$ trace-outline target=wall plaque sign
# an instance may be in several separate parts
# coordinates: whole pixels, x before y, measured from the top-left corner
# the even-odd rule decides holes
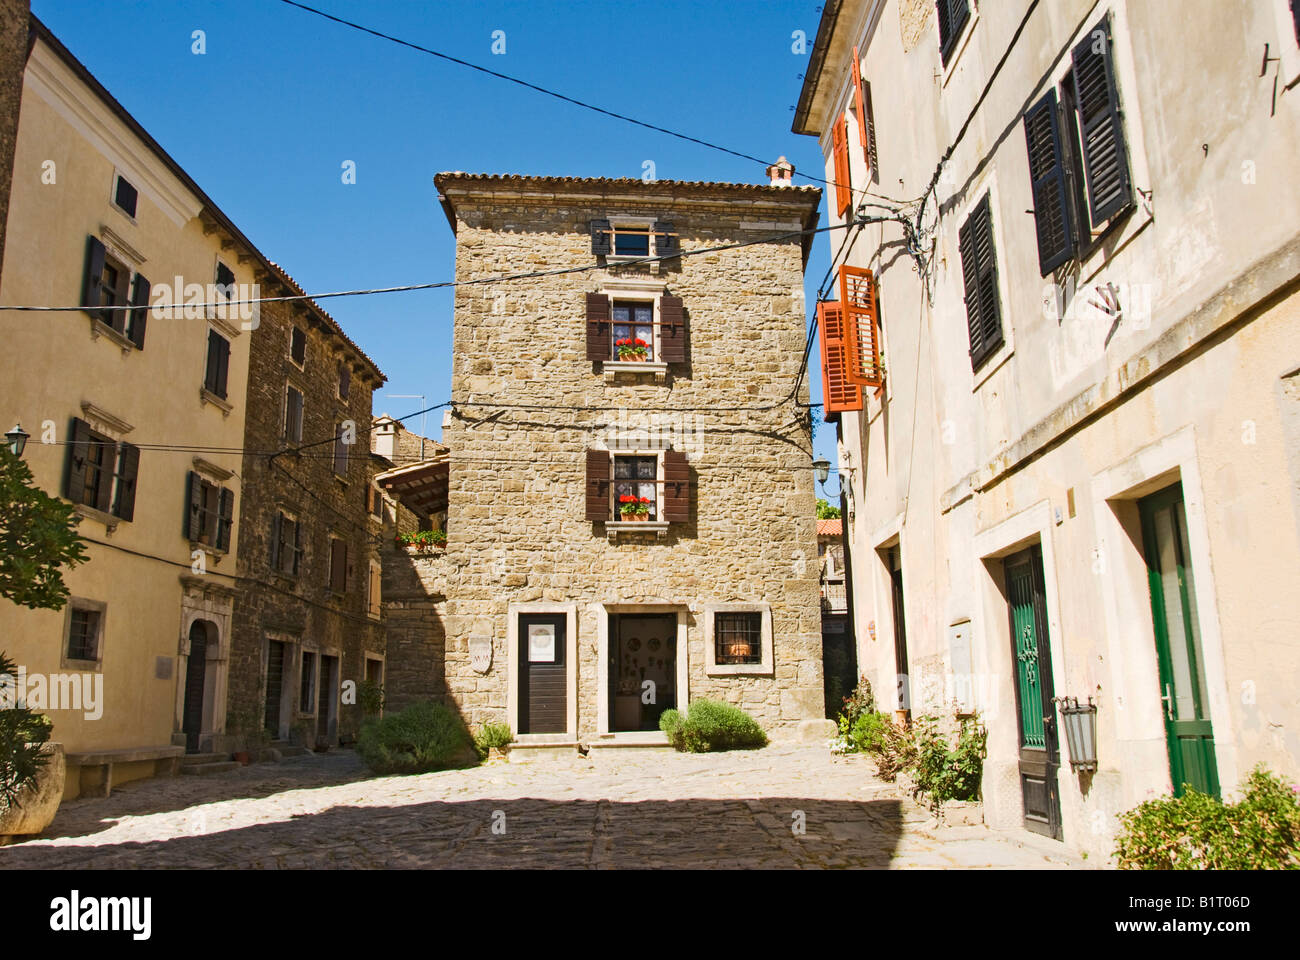
[[[483,674],[488,672],[491,666],[492,658],[492,640],[490,636],[471,636],[469,640],[469,651],[472,668],[477,672]]]
[[[555,625],[550,623],[536,624],[528,625],[529,653],[529,662],[553,663],[555,659]]]

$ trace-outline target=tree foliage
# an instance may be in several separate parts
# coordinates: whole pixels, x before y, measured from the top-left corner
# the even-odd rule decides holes
[[[77,519],[73,505],[45,493],[34,484],[31,470],[4,445],[0,450],[0,596],[19,605],[35,609],[61,609],[67,600],[68,590],[63,579],[63,567],[71,568],[87,559],[84,543],[76,533]]]
[[[825,499],[817,498],[817,519],[837,519],[841,518],[841,511],[839,507],[833,506]]]

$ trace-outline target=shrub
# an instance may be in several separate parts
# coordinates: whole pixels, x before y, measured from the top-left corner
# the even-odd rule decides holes
[[[1119,866],[1125,869],[1246,869],[1300,869],[1300,790],[1260,766],[1248,778],[1244,797],[1238,803],[1226,804],[1219,799],[1188,787],[1180,798],[1170,796],[1148,801],[1121,815],[1115,856]]]
[[[876,712],[876,705],[873,692],[869,681],[865,675],[861,675],[857,685],[852,692],[849,697],[844,698],[842,711],[839,720],[841,733],[845,732],[854,726],[862,714]]]
[[[360,708],[364,717],[376,717],[382,712],[385,701],[383,686],[369,679],[364,679],[357,686],[357,704]]]
[[[691,702],[684,717],[676,711],[665,711],[660,720],[661,727],[678,750],[688,752],[708,752],[735,749],[750,749],[764,747],[769,739],[753,718],[735,706],[721,702],[701,699]]]
[[[15,680],[17,671],[13,662],[0,652],[0,683],[0,811],[17,804],[20,793],[29,786],[34,786],[40,769],[48,762],[49,756],[43,752],[52,730],[52,723],[48,717],[17,704],[18,693]]]
[[[481,726],[474,735],[474,744],[480,758],[487,758],[490,748],[501,748],[510,744],[514,738],[508,723],[489,723]]]
[[[886,728],[892,725],[890,718],[885,714],[878,712],[861,713],[851,726],[847,726],[845,716],[840,717],[840,733],[849,752],[880,753],[885,747]]]
[[[886,782],[895,782],[898,773],[915,767],[918,760],[918,747],[910,731],[886,717],[885,722],[879,731],[878,749],[873,753],[878,775]]]
[[[455,766],[472,764],[474,755],[472,739],[459,716],[445,706],[428,702],[411,705],[398,713],[367,723],[362,729],[357,746],[357,753],[371,770],[380,774],[398,774],[419,773]]]
[[[936,717],[926,716],[918,720],[915,735],[917,754],[914,774],[917,793],[926,796],[932,809],[937,810],[948,800],[971,800],[980,798],[982,767],[987,737],[986,731],[974,721],[964,719],[961,723],[956,747],[950,750],[947,740],[938,731]]]

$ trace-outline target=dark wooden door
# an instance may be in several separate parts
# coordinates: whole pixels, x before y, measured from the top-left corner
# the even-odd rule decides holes
[[[1219,785],[1198,620],[1195,605],[1194,580],[1187,543],[1187,529],[1181,482],[1141,500],[1140,506],[1159,669],[1161,710],[1166,732],[1171,779],[1176,796],[1182,796],[1188,785],[1200,792],[1218,796]]]
[[[186,753],[198,753],[203,719],[208,634],[205,622],[196,620],[191,626],[189,642],[190,648],[187,662],[183,714],[183,731],[186,737]]]
[[[896,667],[899,710],[910,711],[911,707],[909,671],[909,660],[907,646],[905,611],[900,549],[895,546],[888,551],[891,579],[891,589]]]
[[[1019,746],[1019,765],[1026,829],[1062,840],[1058,778],[1059,751],[1054,711],[1051,654],[1046,612],[1041,547],[1036,546],[1006,559],[1005,566],[1017,710]]]
[[[320,670],[320,685],[317,714],[318,736],[333,741],[336,735],[337,728],[336,724],[338,657],[322,656]]]
[[[281,729],[281,714],[283,690],[283,672],[285,652],[285,644],[279,641],[268,641],[268,657],[265,705],[265,726],[272,737],[279,738]]]
[[[520,615],[518,635],[519,653],[519,733],[565,733],[567,724],[567,666],[565,658],[566,618],[563,614],[550,615]]]

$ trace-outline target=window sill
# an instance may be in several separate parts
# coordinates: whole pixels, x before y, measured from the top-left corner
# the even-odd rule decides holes
[[[206,387],[201,387],[199,395],[202,404],[211,404],[221,410],[224,417],[228,417],[233,409],[233,405],[218,395],[210,391]]]
[[[84,504],[74,504],[74,512],[80,519],[92,519],[105,525],[107,535],[111,535],[121,522],[121,518],[112,514]]]
[[[60,665],[61,669],[84,672],[97,673],[102,673],[102,660],[88,660],[68,658],[67,656],[60,657]]]
[[[726,664],[708,663],[705,670],[706,676],[727,676],[750,675],[773,676],[774,672],[773,665],[764,663],[748,664]]]
[[[97,317],[91,317],[91,331],[92,339],[97,339],[101,336],[105,337],[120,347],[124,356],[137,348],[126,336],[107,324]]]
[[[655,534],[657,539],[666,539],[668,531],[670,525],[668,521],[607,521],[605,525],[608,539],[612,542],[616,540],[620,534]]]
[[[629,361],[610,360],[603,362],[603,373],[606,384],[613,384],[619,374],[632,375],[653,374],[657,385],[661,385],[666,382],[668,367],[667,362]]]
[[[206,555],[214,558],[214,562],[218,562],[227,555],[228,551],[216,548],[208,544],[198,541],[191,540],[190,545],[191,555],[196,551],[202,550]]]
[[[651,253],[643,255],[627,255],[607,254],[603,258],[607,266],[612,267],[628,264],[644,266],[648,267],[652,275],[658,275],[664,261],[655,259],[648,259],[659,255]]]

